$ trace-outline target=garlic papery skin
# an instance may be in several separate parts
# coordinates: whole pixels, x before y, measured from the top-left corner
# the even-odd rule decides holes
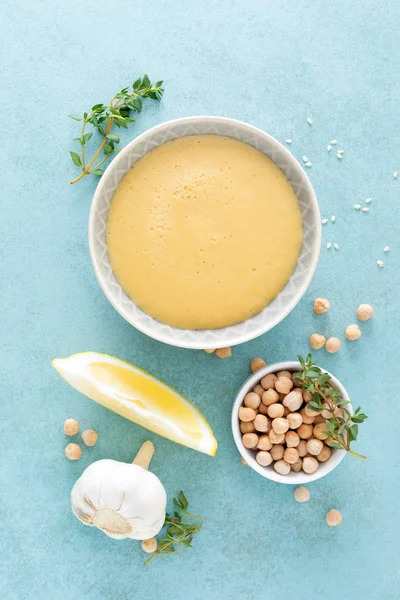
[[[136,464],[130,464],[108,459],[104,459],[93,463],[85,470],[74,486],[71,492],[71,499],[72,509],[76,517],[85,525],[94,526],[100,529],[107,535],[115,539],[131,538],[141,540],[146,540],[156,535],[162,528],[165,520],[166,494],[164,487],[156,475]]]

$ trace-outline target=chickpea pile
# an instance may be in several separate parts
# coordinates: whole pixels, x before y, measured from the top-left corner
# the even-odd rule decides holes
[[[326,428],[324,416],[308,408],[306,403],[311,400],[310,393],[301,389],[294,378],[295,374],[288,371],[280,371],[265,376],[245,397],[238,413],[240,430],[242,434],[242,442],[245,447],[255,452],[255,458],[259,465],[265,467],[272,466],[275,471],[282,475],[288,475],[291,471],[312,474],[318,469],[320,463],[327,461],[331,455],[331,449],[327,444],[328,437],[325,432]]]

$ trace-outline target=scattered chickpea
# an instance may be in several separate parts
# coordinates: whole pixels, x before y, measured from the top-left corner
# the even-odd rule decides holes
[[[331,454],[331,449],[327,446],[324,444],[322,449],[320,453],[316,457],[319,462],[324,462],[328,460],[330,458]]]
[[[228,347],[224,348],[216,349],[215,352],[216,356],[218,356],[218,358],[224,359],[232,356],[232,352],[231,347]]]
[[[276,381],[275,382],[275,389],[279,392],[284,394],[288,394],[293,387],[293,383],[291,378],[283,376],[284,377],[278,377]]]
[[[358,308],[356,312],[357,316],[361,321],[365,321],[371,319],[374,313],[373,307],[371,305],[367,304],[361,304]]]
[[[256,418],[256,413],[254,409],[246,407],[241,406],[239,409],[239,413],[238,413],[240,421],[247,422],[252,421]]]
[[[141,541],[141,546],[144,552],[148,553],[152,553],[156,551],[157,549],[157,541],[156,537],[152,537],[152,538],[145,540]]]
[[[287,420],[283,418],[274,418],[272,422],[272,427],[276,434],[284,434],[288,431],[289,427],[289,424]]]
[[[288,463],[284,460],[279,460],[273,464],[274,468],[274,469],[277,473],[282,475],[286,475],[290,472],[291,468],[289,463]]]
[[[91,447],[95,445],[98,439],[98,435],[95,431],[91,429],[86,429],[81,435],[82,439],[86,446],[87,446]]]
[[[259,441],[258,442],[257,447],[259,450],[270,451],[273,446],[270,440],[268,435],[263,435],[259,437]]]
[[[66,446],[65,451],[65,456],[70,460],[78,460],[80,459],[82,455],[82,451],[80,447],[77,443],[71,443]]]
[[[246,448],[251,449],[256,447],[259,439],[257,434],[253,433],[247,433],[242,436],[242,440],[243,444]]]
[[[261,380],[261,384],[264,389],[267,390],[275,387],[275,382],[277,378],[275,374],[271,373],[262,378]]]
[[[318,461],[313,457],[308,457],[308,456],[303,459],[302,467],[304,472],[308,474],[312,474],[318,469],[319,465]]]
[[[273,460],[271,454],[267,451],[259,451],[256,455],[256,461],[262,466],[267,466],[271,464]]]
[[[268,408],[265,404],[261,402],[260,406],[258,407],[258,411],[260,414],[267,415],[268,413]]]
[[[259,414],[255,417],[253,424],[257,432],[268,432],[270,428],[270,424],[268,419],[265,415]]]
[[[271,455],[274,461],[281,460],[283,457],[284,453],[284,449],[283,445],[279,444],[275,444],[277,445],[273,445],[270,451],[270,455]]]
[[[325,421],[323,423],[319,423],[315,425],[313,429],[313,436],[319,440],[326,440],[329,436],[328,437]]]
[[[254,393],[258,394],[261,398],[264,392],[264,388],[260,385],[262,384],[257,384],[254,388]]]
[[[302,414],[295,412],[293,413],[289,413],[286,417],[289,423],[289,428],[292,429],[297,429],[303,422]]]
[[[303,424],[305,424],[309,425],[315,422],[315,417],[309,417],[305,412],[305,408],[303,408],[300,412],[300,414],[302,418]]]
[[[342,523],[342,513],[336,509],[332,509],[327,513],[326,518],[326,523],[331,527],[339,525]]]
[[[335,337],[331,337],[326,341],[325,345],[325,349],[330,353],[334,353],[337,352],[340,348],[341,347],[341,343],[339,339]]]
[[[300,442],[300,438],[298,434],[294,431],[290,430],[285,435],[285,441],[288,448],[294,448],[298,446]]]
[[[357,324],[352,324],[347,327],[345,331],[345,337],[349,340],[353,341],[359,339],[362,335],[360,330]]]
[[[283,401],[283,405],[288,408],[291,412],[295,412],[300,408],[303,403],[303,397],[302,393],[300,389],[297,388],[292,391],[286,395]]]
[[[314,307],[313,309],[316,314],[323,314],[328,312],[330,307],[330,303],[327,299],[321,298],[316,298],[314,301]]]
[[[284,441],[285,437],[283,433],[281,434],[276,433],[274,429],[270,429],[272,430],[269,433],[269,438],[272,444],[282,444]]]
[[[209,354],[213,353],[217,350],[215,349],[204,349],[204,353],[205,352]]]
[[[264,392],[262,396],[262,402],[267,406],[268,406],[275,403],[279,401],[279,394],[274,389],[270,388]]]
[[[285,449],[283,458],[287,463],[292,464],[296,463],[298,461],[299,457],[298,451],[294,448],[287,448]]]
[[[278,378],[282,377],[286,377],[290,379],[292,379],[292,373],[290,371],[286,370],[282,370],[276,373]]]
[[[250,367],[252,372],[254,373],[266,366],[266,364],[264,360],[260,358],[254,358],[251,360]]]
[[[250,392],[245,396],[244,400],[244,404],[245,406],[253,409],[257,409],[261,403],[261,399],[258,394],[254,393],[255,392]]]
[[[307,439],[311,437],[313,433],[313,428],[311,424],[307,424],[303,423],[297,430],[298,436],[302,439]]]
[[[280,404],[273,404],[268,407],[268,416],[272,418],[273,419],[283,417],[284,413],[284,407]]]
[[[309,490],[305,487],[304,486],[300,486],[295,489],[294,494],[294,499],[299,503],[307,502],[310,498],[310,494]]]
[[[77,434],[79,431],[79,424],[77,420],[70,418],[64,422],[64,433],[69,436],[73,436]]]
[[[253,421],[249,421],[251,422],[240,422],[239,426],[242,434],[251,433],[255,431],[255,427],[254,426]]]
[[[309,342],[310,347],[313,349],[318,350],[322,348],[325,345],[326,339],[322,334],[317,333],[313,333],[310,337]]]
[[[300,457],[303,458],[307,455],[306,441],[304,440],[300,440],[300,442],[298,446],[297,447],[298,452]]]
[[[321,440],[314,438],[308,440],[306,445],[308,453],[312,455],[313,456],[315,456],[319,455],[323,448],[323,443]]]
[[[302,469],[302,460],[300,457],[295,463],[291,464],[291,470],[295,472],[300,472]]]

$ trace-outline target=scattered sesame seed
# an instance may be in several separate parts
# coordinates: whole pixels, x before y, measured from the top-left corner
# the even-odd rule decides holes
[[[343,154],[344,152],[344,150],[340,149],[341,150],[337,150],[338,155],[339,154]]]
[[[331,219],[332,223],[336,221],[336,216],[332,216]]]
[[[355,204],[354,207],[354,209],[359,210],[361,209],[361,205],[359,204]]]
[[[399,174],[398,170],[397,172],[396,170],[393,174],[393,176],[396,180]]]
[[[372,202],[372,198],[368,198],[364,201],[367,203],[371,203]]]
[[[332,245],[331,242],[328,242],[326,246],[328,250],[329,249],[330,249]]]
[[[389,245],[388,247],[387,245],[383,250],[384,252],[388,252],[390,249]]]
[[[324,224],[325,224],[329,221],[327,220],[329,219],[326,218],[322,219],[321,223]]]
[[[308,160],[307,156],[304,155],[302,158],[303,162],[308,162]]]
[[[327,147],[327,151],[330,152],[331,148],[331,145],[328,145]]]
[[[336,243],[333,244],[333,245],[336,250],[339,250],[339,245]]]
[[[292,144],[292,139],[287,139],[285,140],[286,144],[290,144],[288,145]]]
[[[341,154],[337,153],[336,152],[336,156],[338,159],[342,159],[343,157]]]
[[[307,167],[311,167],[312,165],[313,164],[309,161],[305,163],[306,168]]]
[[[308,118],[307,121],[308,124],[311,125],[312,125],[313,122],[311,118]]]
[[[367,207],[363,207],[362,210],[364,212],[369,212],[369,208]]]
[[[383,261],[381,260],[377,260],[377,263],[378,267],[382,268],[384,265]]]
[[[337,144],[337,141],[336,140],[332,140],[330,143],[330,144],[335,145]]]

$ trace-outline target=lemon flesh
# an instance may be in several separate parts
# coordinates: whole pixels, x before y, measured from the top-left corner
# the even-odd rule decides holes
[[[73,355],[64,359],[54,359],[51,364],[71,386],[94,401],[123,417],[159,435],[178,443],[207,454],[214,456],[217,448],[217,442],[208,423],[200,411],[189,401],[172,388],[147,372],[129,363],[109,355],[92,352],[86,352]]]

